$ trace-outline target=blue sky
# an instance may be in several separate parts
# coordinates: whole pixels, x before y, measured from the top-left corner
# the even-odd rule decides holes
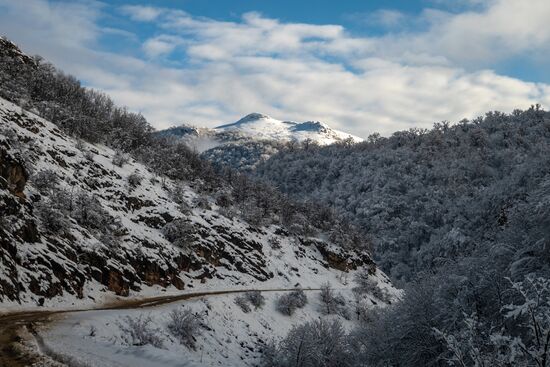
[[[153,2],[155,6],[181,9],[194,15],[198,15],[218,20],[238,20],[243,13],[257,11],[269,17],[277,18],[285,22],[296,22],[322,24],[338,23],[351,27],[358,25],[348,15],[367,13],[388,7],[402,11],[418,13],[429,3],[425,1],[385,1],[375,0],[371,1],[349,0],[340,1],[328,0],[304,0],[300,1],[292,0],[212,0],[208,1],[202,0],[164,0]],[[118,0],[108,2],[114,6],[133,5],[144,5],[144,1],[125,1]],[[361,27],[356,28],[361,32]]]
[[[280,119],[317,120],[363,137],[377,131],[387,135],[394,131],[414,127],[429,127],[436,121],[472,118],[491,110],[510,111],[537,103],[550,106],[550,68],[546,62],[550,52],[550,2],[545,0],[457,0],[381,1],[200,0],[124,1],[0,0],[0,32],[19,44],[25,52],[40,54],[63,70],[76,76],[89,86],[106,91],[119,103],[141,112],[158,128],[184,123],[202,126],[213,126],[233,121],[250,112],[263,112]]]

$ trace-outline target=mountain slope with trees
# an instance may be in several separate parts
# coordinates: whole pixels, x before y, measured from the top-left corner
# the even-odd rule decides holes
[[[258,167],[255,174],[295,197],[332,206],[354,223],[373,236],[377,255],[384,268],[397,278],[410,279],[419,272],[437,267],[496,243],[511,242],[515,248],[518,242],[530,248],[524,254],[531,254],[528,260],[516,253],[519,262],[514,262],[513,271],[522,274],[522,264],[544,267],[546,234],[536,229],[545,227],[546,213],[539,203],[545,201],[545,190],[549,177],[550,114],[536,107],[524,111],[516,111],[510,115],[494,112],[471,122],[465,121],[453,126],[446,123],[437,123],[432,130],[414,130],[398,132],[388,138],[373,135],[367,142],[350,146],[309,147],[292,151],[283,151]]]
[[[472,121],[464,120],[455,125],[437,122],[431,130],[414,129],[398,132],[387,138],[376,135],[370,136],[367,142],[351,146],[309,147],[281,152],[258,166],[255,175],[273,184],[295,198],[329,205],[372,236],[376,256],[382,269],[406,283],[405,299],[356,332],[360,343],[366,346],[364,357],[371,365],[428,366],[454,365],[459,366],[533,366],[548,365],[550,338],[550,319],[548,315],[548,279],[550,275],[549,189],[550,185],[550,114],[536,105],[525,111],[517,110],[510,114],[491,112]]]

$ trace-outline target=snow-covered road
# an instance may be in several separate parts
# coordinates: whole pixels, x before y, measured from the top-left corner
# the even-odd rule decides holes
[[[29,362],[36,359],[35,351],[26,351],[26,356],[19,355],[13,351],[13,343],[19,343],[21,335],[21,328],[34,329],[34,325],[38,325],[42,328],[47,328],[53,324],[74,318],[80,314],[84,315],[92,313],[98,315],[103,311],[139,310],[143,311],[174,303],[180,303],[187,300],[198,299],[213,296],[236,294],[259,290],[263,293],[290,291],[294,289],[232,289],[228,290],[212,290],[134,299],[122,299],[102,306],[84,309],[52,310],[15,312],[0,314],[0,367],[20,367],[27,366]],[[95,361],[94,364],[81,362],[82,365],[107,366],[121,366],[116,360],[109,361],[104,350],[98,345],[94,346],[94,352],[85,349],[79,350],[77,346],[73,345],[73,353],[79,356],[83,360]],[[119,356],[125,355],[123,359],[128,363],[136,359],[132,366],[141,366],[140,361],[146,360],[150,362],[157,360],[159,365],[170,366],[169,362],[158,360],[161,357],[143,348],[133,351],[125,350],[119,350]],[[45,347],[44,342],[32,343],[37,347],[42,346],[42,352],[48,354],[57,359],[68,357],[53,352],[49,347]],[[320,290],[317,287],[303,290],[308,292]],[[180,360],[176,366],[184,365]]]

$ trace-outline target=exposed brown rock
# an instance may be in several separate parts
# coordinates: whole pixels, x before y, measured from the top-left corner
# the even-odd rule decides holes
[[[28,179],[28,175],[24,167],[21,163],[16,160],[3,149],[0,148],[0,175],[5,181],[7,185],[8,190],[15,195],[23,199],[25,198],[24,191],[25,186]]]
[[[108,273],[108,290],[113,291],[116,295],[123,296],[129,296],[129,285],[122,273],[117,270],[110,270]]]

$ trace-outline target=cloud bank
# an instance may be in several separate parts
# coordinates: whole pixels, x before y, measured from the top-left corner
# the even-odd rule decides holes
[[[550,28],[546,25],[550,16],[550,1],[495,0],[478,3],[459,12],[433,8],[416,15],[404,14],[392,9],[383,9],[364,16],[363,22],[384,26],[384,32],[375,36],[356,36],[341,25],[324,25],[282,22],[255,12],[246,13],[237,21],[222,21],[191,15],[182,10],[133,5],[115,7],[97,2],[74,3],[42,0],[19,2],[0,0],[0,31],[20,44],[25,51],[42,55],[63,69],[84,80],[87,85],[106,91],[119,103],[144,114],[155,127],[162,128],[181,123],[210,126],[233,121],[250,112],[262,112],[280,119],[321,120],[339,129],[364,137],[374,132],[385,134],[413,127],[430,127],[434,122],[474,117],[490,110],[510,111],[537,103],[550,107],[550,85],[526,81],[496,72],[498,63],[519,57],[535,64],[546,57],[550,49]],[[105,48],[106,38],[125,43],[125,48]],[[136,34],[131,30],[143,26],[154,30],[144,35]],[[105,25],[105,20],[114,20],[118,28]]]

